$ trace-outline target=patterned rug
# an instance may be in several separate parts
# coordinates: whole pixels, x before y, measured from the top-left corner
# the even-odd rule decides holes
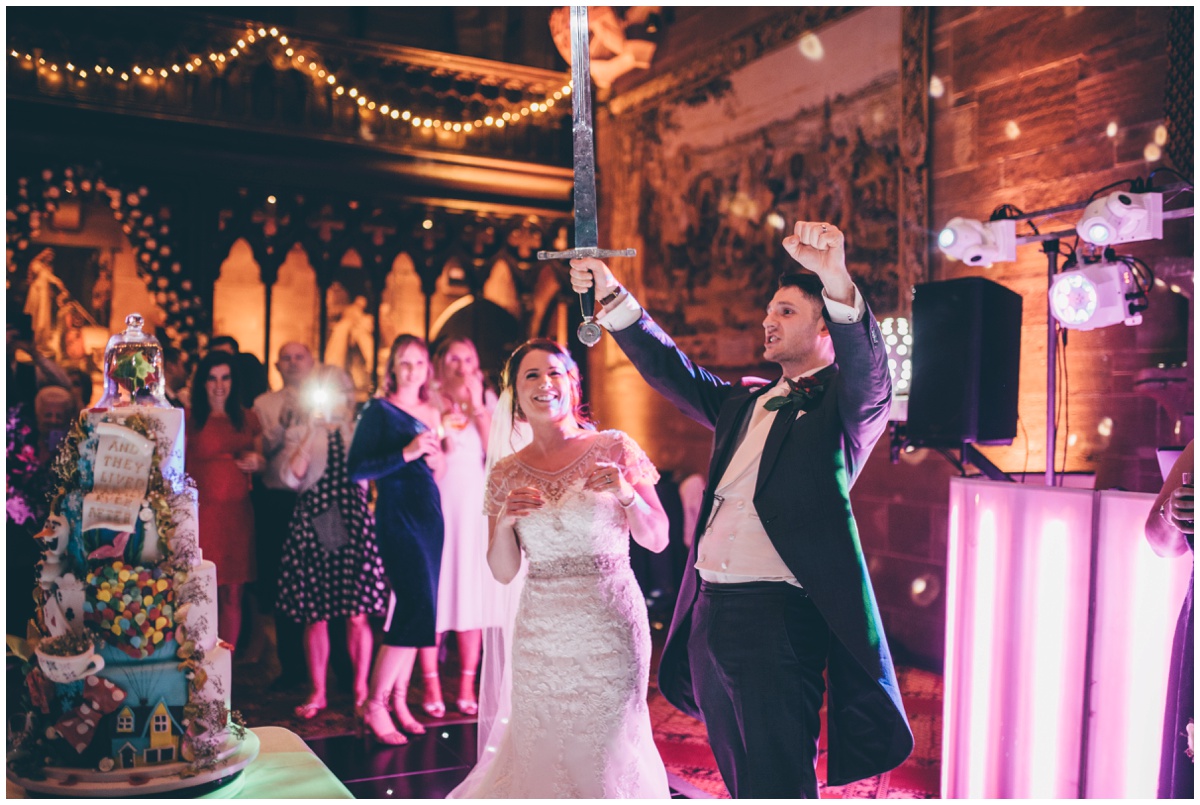
[[[823,787],[822,798],[939,798],[940,789],[940,759],[942,704],[942,676],[917,669],[897,668],[899,682],[915,740],[914,752],[904,764],[889,773],[841,787]],[[292,712],[308,693],[305,687],[289,691],[272,691],[270,682],[278,669],[255,663],[238,663],[234,668],[233,704],[249,726],[282,726],[308,739],[353,733],[354,729],[352,695],[331,679],[329,707],[311,720],[302,720]],[[710,797],[724,798],[729,796],[719,774],[702,724],[672,707],[651,683],[649,705],[655,741],[668,771]],[[420,710],[421,689],[415,684],[410,692],[410,708],[425,724],[454,723],[466,720],[451,711],[442,721],[427,718]],[[825,779],[824,709],[817,773],[819,781]],[[449,667],[456,667],[457,661],[451,660]]]
[[[915,739],[914,751],[906,762],[891,772],[844,786],[825,788],[823,782],[826,774],[825,709],[821,711],[822,733],[817,771],[822,798],[875,798],[924,799],[940,797],[940,763],[942,700],[942,677],[937,674],[911,668],[898,668],[897,672],[906,709]],[[729,794],[716,767],[703,724],[677,710],[652,686],[649,703],[656,744],[668,771],[712,797],[728,798]]]

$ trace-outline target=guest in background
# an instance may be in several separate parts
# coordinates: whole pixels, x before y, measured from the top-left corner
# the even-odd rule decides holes
[[[32,594],[34,587],[34,572],[41,550],[35,536],[49,514],[48,497],[54,485],[52,469],[60,446],[78,412],[74,394],[62,386],[48,385],[38,390],[33,406],[19,404],[8,407],[6,434],[6,559],[11,570],[7,606],[6,633],[25,637],[27,624],[36,612]]]
[[[53,463],[60,445],[65,438],[80,410],[75,393],[61,386],[51,385],[41,388],[37,393],[34,406],[38,430],[38,459],[40,464],[47,467]]]
[[[9,570],[6,594],[6,634],[25,638],[28,624],[35,613],[33,593],[36,582],[35,566],[43,549],[33,537],[40,529],[48,512],[40,479],[42,475],[37,457],[37,428],[32,404],[9,401],[6,413],[6,559]]]
[[[678,487],[671,470],[660,470],[660,477],[654,487],[668,520],[668,544],[662,551],[654,552],[640,545],[631,536],[629,548],[630,563],[646,602],[649,616],[654,628],[659,629],[670,622],[679,587],[679,583],[687,556],[682,534],[683,522],[683,510]]]
[[[54,384],[70,388],[71,384],[69,377],[53,360],[42,353],[33,343],[34,339],[30,316],[20,310],[20,306],[10,301],[8,305],[6,324],[6,402],[10,406],[16,403],[25,403],[32,407],[37,389],[43,385]],[[25,354],[31,361],[21,360],[20,353]]]
[[[1194,567],[1193,574],[1177,623],[1172,650],[1157,797],[1171,799],[1192,799],[1194,795],[1194,640],[1193,617]],[[1189,441],[1167,477],[1153,505],[1145,526],[1145,535],[1155,553],[1171,559],[1191,552],[1194,565],[1194,531],[1193,442]]]
[[[393,595],[390,615],[372,673],[368,699],[361,712],[365,725],[377,740],[394,746],[408,742],[406,736],[396,731],[388,712],[388,704],[404,732],[423,735],[425,727],[411,715],[407,705],[407,691],[417,651],[427,655],[422,663],[436,663],[436,608],[443,539],[443,519],[436,477],[442,473],[444,461],[438,434],[439,412],[430,399],[431,366],[425,341],[412,335],[401,335],[392,343],[381,396],[371,401],[362,412],[347,461],[352,480],[375,480],[377,495],[376,515],[378,543]]]
[[[86,409],[90,406],[93,397],[94,385],[91,374],[86,370],[75,367],[70,367],[64,370],[70,381],[70,386],[76,397],[78,406],[81,410]]]
[[[187,408],[190,404],[190,399],[187,388],[188,380],[186,367],[182,351],[170,345],[164,345],[162,349],[164,380],[167,399],[173,406]]]
[[[445,537],[438,590],[437,627],[440,642],[448,631],[457,632],[461,671],[456,706],[465,716],[478,713],[475,685],[481,653],[482,627],[490,625],[489,615],[495,613],[493,589],[497,585],[486,564],[488,524],[481,507],[485,489],[486,446],[497,396],[485,386],[476,348],[468,338],[450,338],[440,345],[433,360],[440,405],[446,468],[438,483],[445,526]],[[425,680],[424,710],[438,719],[445,714],[436,659],[428,666],[423,652],[422,669]]]
[[[266,467],[261,445],[261,428],[257,415],[239,405],[240,378],[232,355],[214,350],[199,362],[192,385],[192,408],[187,420],[186,470],[195,481],[198,491],[199,542],[204,556],[216,564],[218,581],[219,636],[236,647],[242,620],[241,597],[243,585],[255,579],[254,544],[254,514],[250,499],[250,476]]]
[[[368,615],[383,615],[387,600],[387,587],[376,541],[373,517],[367,506],[366,483],[351,482],[346,469],[346,446],[351,443],[354,429],[354,384],[346,371],[324,365],[314,372],[307,391],[305,422],[299,427],[289,429],[281,478],[299,494],[280,562],[277,610],[304,624],[304,647],[312,688],[309,698],[294,710],[300,718],[311,719],[327,706],[326,673],[330,655],[329,620],[345,617],[347,624],[347,649],[353,665],[356,710],[361,710],[367,697],[372,641]]]
[[[301,391],[313,372],[314,358],[308,346],[297,342],[287,342],[279,348],[276,365],[283,382],[282,389],[261,394],[255,399],[254,408],[263,429],[263,448],[268,467],[257,480],[253,495],[255,504],[257,579],[255,587],[258,611],[262,616],[261,638],[264,650],[274,651],[281,670],[272,687],[287,690],[304,682],[303,626],[276,608],[276,600],[282,547],[289,533],[289,526],[297,501],[297,492],[283,479],[288,457],[284,449],[290,437],[293,441],[308,423]]]
[[[269,390],[269,385],[266,368],[258,358],[252,354],[241,352],[237,340],[230,335],[218,335],[209,342],[209,351],[222,351],[234,356],[236,368],[241,376],[241,388],[239,400],[243,408],[251,408],[256,398]]]

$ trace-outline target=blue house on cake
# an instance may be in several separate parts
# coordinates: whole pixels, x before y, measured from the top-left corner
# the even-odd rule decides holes
[[[112,739],[112,756],[118,768],[129,768],[182,761],[180,750],[184,730],[163,697],[150,706],[123,706],[115,713],[116,721]]]

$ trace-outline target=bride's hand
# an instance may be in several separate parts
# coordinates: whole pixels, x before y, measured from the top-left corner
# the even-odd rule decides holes
[[[534,487],[521,487],[510,490],[498,519],[511,525],[520,519],[543,507],[545,502],[540,491]]]
[[[616,463],[598,461],[595,468],[588,478],[584,488],[598,493],[603,492],[608,492],[614,495],[621,506],[626,507],[632,504],[635,497],[635,491],[630,483],[624,477],[620,467]]]

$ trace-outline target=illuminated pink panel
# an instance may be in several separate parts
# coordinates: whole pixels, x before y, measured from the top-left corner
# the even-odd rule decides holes
[[[1088,601],[1093,492],[1006,484],[977,479],[951,480],[951,516],[947,576],[947,638],[943,740],[943,796],[956,798],[1077,797]]]
[[[1088,770],[1085,793],[1090,798],[1155,798],[1169,661],[1174,629],[1192,569],[1191,555],[1167,560],[1154,554],[1144,537],[1144,524],[1154,497],[1150,495],[1103,491],[1100,495],[1096,612],[1093,648],[1091,717],[1088,734]]]

